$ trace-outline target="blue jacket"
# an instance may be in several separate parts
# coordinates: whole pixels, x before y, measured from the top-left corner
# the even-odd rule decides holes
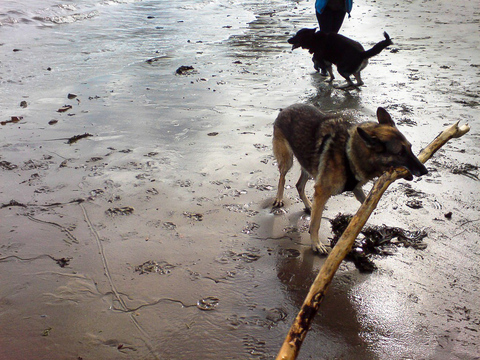
[[[329,0],[316,0],[315,5],[315,9],[317,13],[321,14],[325,8]],[[353,5],[353,0],[345,0],[345,2],[346,12],[350,15],[351,10]]]

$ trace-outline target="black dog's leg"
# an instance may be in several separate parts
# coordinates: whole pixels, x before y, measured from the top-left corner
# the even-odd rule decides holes
[[[350,78],[350,73],[340,70],[337,68],[341,76],[345,78],[347,82],[347,84],[340,86],[335,86],[336,88],[341,89],[350,89],[355,88],[357,87]]]
[[[317,71],[321,70],[321,75],[323,76],[327,76],[327,71],[330,65],[332,64],[330,64],[323,59],[321,55],[318,52],[313,55],[312,60],[314,63],[314,67]]]
[[[357,71],[359,72],[353,74],[357,81],[357,82],[356,86],[360,86],[364,84],[363,80],[361,78],[360,71]]]
[[[333,82],[333,81],[335,78],[333,74],[333,71],[332,66],[330,63],[327,67],[328,75],[329,73],[330,77],[328,80],[325,80],[330,83]]]
[[[317,72],[320,71],[321,67],[321,64],[315,59],[315,55],[314,57],[313,55],[312,60],[314,64],[314,68]]]

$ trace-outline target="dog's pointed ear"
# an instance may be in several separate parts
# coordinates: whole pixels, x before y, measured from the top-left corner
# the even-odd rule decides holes
[[[357,127],[357,132],[360,137],[364,142],[367,147],[377,152],[381,152],[384,150],[384,146],[382,142],[376,137],[371,135],[365,130],[360,127]]]
[[[394,127],[396,126],[390,115],[384,108],[380,107],[378,107],[377,112],[377,118],[379,123],[384,125],[388,125]]]

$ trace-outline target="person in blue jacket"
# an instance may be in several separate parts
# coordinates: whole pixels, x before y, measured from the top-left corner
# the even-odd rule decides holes
[[[315,10],[320,30],[329,33],[338,33],[343,23],[346,13],[350,14],[352,8],[353,0],[316,0],[315,5]],[[327,74],[326,69],[321,68],[321,75],[326,76]]]
[[[353,0],[316,0],[315,5],[316,16],[319,24],[320,30],[328,33],[332,32],[334,33],[338,33],[341,27],[346,14],[347,13],[350,15],[353,3]]]

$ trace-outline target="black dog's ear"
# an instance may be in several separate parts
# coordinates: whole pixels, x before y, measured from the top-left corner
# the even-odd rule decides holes
[[[370,135],[367,131],[366,131],[360,127],[357,127],[357,132],[362,140],[363,140],[366,146],[376,152],[380,152],[384,151],[385,148],[383,143],[375,136]]]
[[[378,107],[377,112],[377,118],[379,123],[384,125],[388,125],[394,127],[395,127],[395,124],[390,115],[384,108],[380,107]]]

